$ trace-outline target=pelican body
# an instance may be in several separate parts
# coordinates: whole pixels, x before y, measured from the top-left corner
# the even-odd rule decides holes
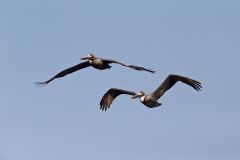
[[[161,105],[162,104],[158,102],[153,96],[149,95],[146,95],[144,94],[139,96],[140,102],[149,108],[152,108],[157,107]],[[132,97],[133,99],[135,98],[133,97]]]
[[[38,82],[34,83],[38,86],[43,85],[45,85],[49,83],[54,80],[54,79],[63,77],[67,75],[82,69],[85,68],[92,66],[94,68],[100,70],[110,69],[112,67],[108,64],[114,63],[119,64],[123,66],[127,67],[140,71],[146,71],[151,73],[155,73],[156,72],[150,69],[147,69],[143,67],[133,65],[129,64],[128,64],[114,60],[108,59],[98,58],[94,55],[93,54],[89,54],[88,56],[81,58],[81,60],[87,60],[87,61],[80,63],[72,67],[66,69],[60,72],[48,80],[43,82]]]
[[[93,67],[100,70],[110,69],[112,66],[111,66],[107,63],[102,60],[103,59],[97,58],[90,59],[92,57],[85,57],[87,58],[85,59],[89,58],[88,60],[92,67]],[[83,61],[85,58],[81,58]]]
[[[103,96],[100,102],[100,109],[104,111],[106,111],[111,105],[114,99],[118,96],[122,94],[123,94],[131,95],[133,100],[134,99],[139,98],[141,103],[145,105],[146,107],[151,108],[159,107],[162,104],[158,102],[158,101],[162,95],[174,85],[175,85],[176,82],[180,81],[190,86],[195,89],[195,90],[200,91],[202,87],[200,82],[197,81],[189,78],[177,75],[170,74],[164,81],[156,90],[151,93],[146,95],[143,91],[141,91],[137,93],[130,91],[116,88],[112,88],[107,91]]]

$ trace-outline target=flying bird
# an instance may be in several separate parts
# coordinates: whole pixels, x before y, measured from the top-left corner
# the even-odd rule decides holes
[[[140,71],[145,71],[153,73],[155,73],[156,72],[150,69],[147,69],[143,67],[133,65],[129,64],[114,60],[108,59],[99,58],[92,54],[90,54],[85,57],[81,58],[81,60],[88,60],[86,61],[78,64],[72,67],[66,69],[60,72],[48,80],[43,82],[38,82],[34,83],[38,86],[43,85],[45,85],[49,83],[55,79],[58,78],[60,78],[72,73],[84,68],[92,66],[94,68],[101,70],[109,69],[113,66],[111,66],[108,64],[114,63],[119,64],[123,66],[127,67]]]
[[[122,94],[132,95],[132,99],[139,98],[142,104],[149,108],[159,107],[162,104],[158,102],[158,100],[163,94],[172,87],[176,84],[176,82],[180,81],[194,88],[195,90],[200,91],[202,87],[200,82],[197,81],[190,78],[177,75],[170,74],[156,90],[151,93],[147,95],[143,92],[145,91],[141,91],[137,93],[130,91],[116,88],[112,88],[107,91],[103,96],[100,102],[100,109],[103,111],[105,111],[110,108],[111,105],[114,99],[118,96]]]

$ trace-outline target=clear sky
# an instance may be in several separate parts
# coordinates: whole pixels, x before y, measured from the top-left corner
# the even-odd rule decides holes
[[[240,160],[240,119],[239,88],[240,76],[239,72],[240,48],[240,0],[173,0],[163,1],[123,0],[119,1],[107,0],[41,0],[37,1],[29,0],[0,0],[0,71],[1,75],[0,84],[0,160],[93,160],[97,159],[106,160],[162,160]],[[197,92],[185,84],[178,83],[160,99],[163,104],[160,108],[148,109],[137,100],[131,100],[129,96],[120,96],[113,102],[112,107],[106,112],[99,111],[99,103],[102,96],[109,88],[116,87],[136,91],[143,90],[148,93],[154,90],[171,73],[191,77],[201,82],[203,86],[202,92]],[[92,68],[88,68],[55,81],[44,87],[36,88],[33,82],[46,80],[61,70],[79,63],[81,57],[87,55],[90,51],[101,57],[110,58],[154,69],[158,74],[137,71],[114,64],[111,70],[99,71]]]

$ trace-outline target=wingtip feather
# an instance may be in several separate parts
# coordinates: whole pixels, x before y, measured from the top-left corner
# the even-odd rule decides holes
[[[35,82],[34,85],[35,83],[36,87],[40,87],[44,86],[48,84],[47,82]]]

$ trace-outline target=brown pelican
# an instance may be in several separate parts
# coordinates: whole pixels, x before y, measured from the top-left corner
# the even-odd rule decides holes
[[[114,63],[119,64],[126,67],[129,67],[136,70],[143,71],[147,71],[153,73],[155,73],[155,71],[141,67],[133,65],[120,62],[115,60],[99,58],[95,57],[95,55],[91,54],[90,54],[85,57],[81,58],[81,60],[88,60],[86,61],[78,64],[72,67],[66,69],[60,72],[48,80],[44,82],[36,82],[35,84],[39,86],[40,85],[45,85],[57,78],[60,78],[72,73],[81,69],[92,66],[93,67],[100,70],[109,69],[112,67],[108,64]]]
[[[141,102],[142,103],[146,106],[150,108],[158,107],[162,104],[158,102],[158,99],[169,89],[177,82],[180,81],[192,87],[196,90],[198,91],[202,88],[201,83],[195,80],[191,79],[190,78],[177,75],[170,74],[165,80],[156,90],[151,93],[147,95],[142,91],[141,91],[137,93],[130,91],[120,89],[116,88],[112,88],[107,91],[102,98],[100,102],[100,109],[104,111],[105,111],[109,108],[113,101],[116,97],[122,94],[132,95],[132,99],[139,98]]]

